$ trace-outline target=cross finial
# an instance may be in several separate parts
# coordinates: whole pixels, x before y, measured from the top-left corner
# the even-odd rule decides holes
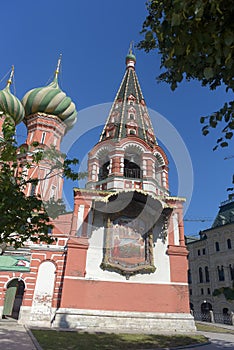
[[[59,73],[60,69],[61,62],[62,56],[62,54],[60,54],[57,65],[55,73],[55,77],[57,77]]]
[[[14,73],[14,65],[12,65],[12,67],[11,71],[10,76],[7,82],[7,87],[9,88],[12,83],[12,81]]]
[[[129,54],[133,54],[133,47],[134,41],[131,41],[130,43],[129,50]]]

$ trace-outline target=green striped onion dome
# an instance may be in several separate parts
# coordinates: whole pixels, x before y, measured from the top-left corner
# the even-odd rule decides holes
[[[25,115],[24,108],[22,104],[18,98],[11,93],[10,88],[10,83],[8,83],[8,84],[4,89],[0,91],[0,111],[4,113],[2,114],[6,116],[12,118],[15,124],[19,123],[23,120]]]
[[[56,116],[60,118],[67,126],[66,130],[70,129],[75,124],[77,117],[77,113],[75,104],[71,100],[59,87],[57,79],[57,76],[55,76],[54,81],[47,86],[33,89],[26,93],[22,100],[25,109],[25,113],[26,117],[39,112]]]

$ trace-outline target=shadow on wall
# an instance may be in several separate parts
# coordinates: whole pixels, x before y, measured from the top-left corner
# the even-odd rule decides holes
[[[63,314],[59,321],[59,328],[69,328],[69,324],[67,320],[67,315]]]

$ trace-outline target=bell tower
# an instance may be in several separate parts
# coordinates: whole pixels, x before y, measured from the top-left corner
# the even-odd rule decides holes
[[[184,240],[183,211],[184,198],[169,196],[167,156],[158,144],[135,70],[136,58],[130,47],[126,60],[126,70],[103,129],[99,141],[90,152],[88,158],[88,180],[85,189],[74,188],[74,206],[71,231],[67,246],[67,259],[61,304],[61,309],[56,316],[55,324],[60,324],[64,318],[80,325],[88,324],[97,328],[104,324],[110,329],[118,328],[121,320],[124,328],[151,331],[159,330],[161,326],[171,330],[185,329],[189,331],[195,330],[194,323],[189,311],[189,300],[187,282],[187,251]],[[74,308],[77,312],[74,316]]]
[[[168,163],[167,156],[157,142],[146,104],[139,83],[135,70],[136,58],[131,47],[126,58],[126,70],[98,143],[89,154],[88,166],[89,176],[87,184],[87,189],[105,190],[111,191],[140,189],[160,196],[169,196],[168,175]]]

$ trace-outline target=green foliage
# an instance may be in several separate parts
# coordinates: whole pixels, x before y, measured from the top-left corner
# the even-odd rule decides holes
[[[226,300],[234,300],[234,288],[226,287],[221,287],[223,288],[215,289],[213,292],[213,296],[218,296],[223,294],[225,296]]]
[[[3,125],[3,132],[4,138],[0,140],[0,237],[0,245],[9,244],[17,248],[23,245],[27,241],[53,243],[54,241],[50,234],[53,227],[50,223],[50,218],[54,219],[65,212],[65,206],[62,201],[51,198],[48,202],[44,202],[38,195],[25,196],[24,191],[29,183],[37,185],[39,181],[43,181],[58,174],[74,180],[85,176],[85,173],[78,174],[68,167],[71,164],[77,164],[77,160],[65,160],[65,174],[63,174],[63,162],[66,156],[63,155],[52,146],[49,148],[42,147],[34,142],[30,147],[31,158],[29,162],[22,156],[26,153],[24,148],[19,148],[15,140],[15,126],[10,118],[6,118]],[[29,169],[32,165],[40,162],[50,164],[50,170],[47,174],[44,179],[28,179],[26,175],[25,169]],[[18,163],[20,158],[22,164]]]
[[[221,1],[217,0],[174,0],[173,2],[168,0],[150,0],[147,4],[149,14],[144,22],[142,32],[145,36],[143,40],[138,44],[138,48],[143,49],[147,52],[157,49],[161,56],[161,68],[164,68],[163,73],[159,75],[158,80],[163,81],[170,84],[172,90],[175,90],[180,82],[184,79],[188,80],[195,79],[201,82],[202,86],[208,86],[212,91],[222,84],[226,87],[226,91],[234,91],[234,85],[234,2],[230,0]],[[200,121],[206,125],[202,128],[203,135],[207,135],[210,128],[214,128],[220,123],[224,124],[223,135],[216,146],[226,147],[233,135],[234,123],[234,101],[230,101],[217,111],[210,116],[202,117]]]

